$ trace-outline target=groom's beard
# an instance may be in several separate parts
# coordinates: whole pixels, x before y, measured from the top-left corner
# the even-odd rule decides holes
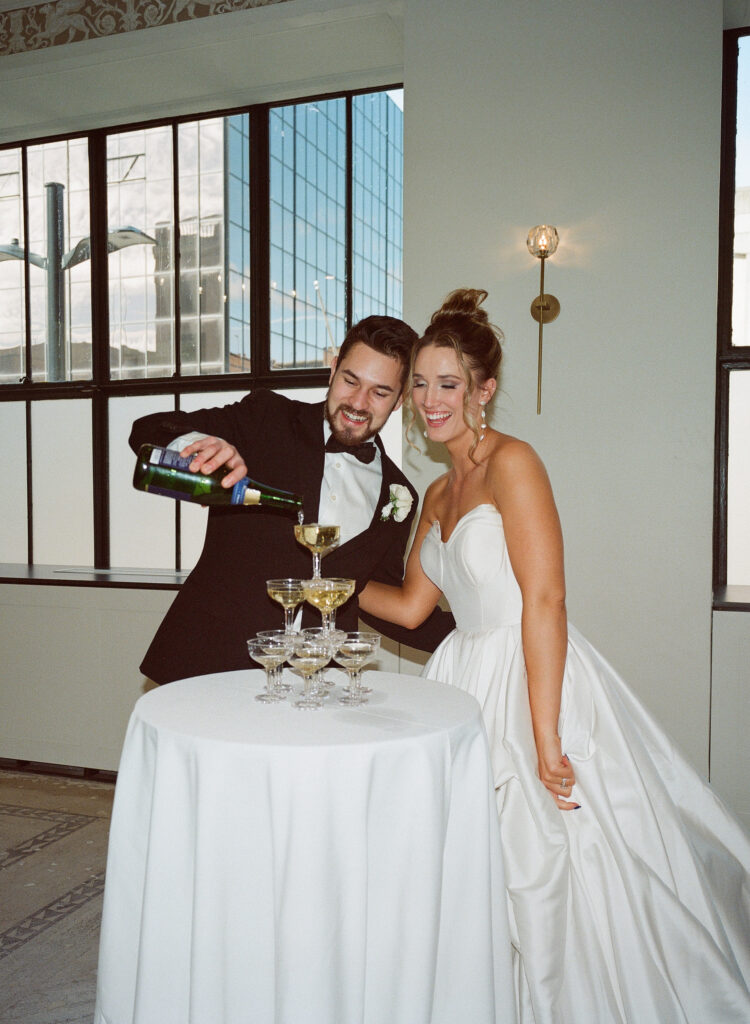
[[[342,445],[357,445],[372,438],[377,434],[379,427],[373,427],[373,415],[346,405],[342,404],[331,412],[326,404],[325,415],[333,435]],[[337,415],[341,413],[357,416],[366,415],[366,420],[356,426],[341,425]]]

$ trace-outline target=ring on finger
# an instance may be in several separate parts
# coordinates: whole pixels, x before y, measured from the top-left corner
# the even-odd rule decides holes
[[[566,777],[562,780],[561,784],[561,788],[568,788],[569,782],[568,778]]]

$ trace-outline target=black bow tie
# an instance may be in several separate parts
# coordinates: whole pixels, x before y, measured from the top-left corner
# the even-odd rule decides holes
[[[326,452],[351,454],[362,463],[369,464],[374,460],[376,453],[376,447],[374,443],[370,441],[355,445],[346,445],[338,441],[332,433],[326,443],[325,448]]]

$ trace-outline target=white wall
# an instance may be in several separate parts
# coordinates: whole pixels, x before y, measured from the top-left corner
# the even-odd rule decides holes
[[[548,465],[565,528],[570,617],[608,657],[675,736],[700,770],[707,768],[710,689],[712,468],[722,11],[716,0],[693,0],[687,17],[672,0],[463,0],[405,0],[399,3],[298,0],[269,7],[1,60],[0,65],[0,141],[166,113],[191,112],[342,88],[405,82],[405,289],[407,318],[420,328],[448,290],[459,285],[482,286],[490,291],[489,310],[507,334],[503,391],[495,405],[493,425],[531,440]],[[537,328],[527,310],[538,289],[538,264],[524,248],[528,228],[547,219],[559,227],[560,251],[547,265],[547,286],[562,302],[561,318],[546,330],[542,416],[535,414]],[[713,641],[729,645],[725,663],[746,672],[750,615],[735,630],[719,630]],[[443,467],[406,452],[405,467],[422,489]],[[114,657],[134,666],[142,654],[117,640]],[[726,686],[717,723],[735,712]]]
[[[575,3],[407,0],[405,20],[405,287],[407,319],[422,325],[447,291],[461,285],[488,289],[489,312],[506,334],[503,391],[495,405],[493,425],[532,442],[548,466],[564,526],[570,615],[666,724],[700,769],[707,769],[710,665],[713,420],[722,11],[712,0],[690,3],[690,18],[678,17],[672,0],[579,0]],[[528,229],[544,221],[557,225],[561,240],[558,253],[546,266],[546,288],[559,298],[563,312],[546,331],[542,415],[536,416],[537,328],[528,307],[539,288],[539,265],[524,246]],[[404,467],[424,485],[443,468],[407,456]]]
[[[118,766],[124,731],[134,703],[150,685],[140,674],[137,667],[159,622],[174,598],[174,592],[84,587],[7,584],[0,587],[0,757],[113,770]]]

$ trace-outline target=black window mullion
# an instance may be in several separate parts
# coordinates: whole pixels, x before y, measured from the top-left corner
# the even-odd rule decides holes
[[[249,128],[250,192],[250,371],[253,377],[267,375],[270,371],[270,197],[269,176],[270,172],[269,131],[270,107],[251,107]]]
[[[21,150],[21,174],[22,212],[24,255],[24,266],[23,270],[24,288],[25,366],[25,372],[21,383],[29,383],[32,379],[31,309],[30,292],[30,265],[28,257],[29,247],[29,219],[28,196],[28,154],[27,147],[23,146]]]
[[[24,300],[24,375],[21,382],[25,386],[31,383],[32,375],[30,278],[30,266],[28,258],[29,244],[28,175],[28,163],[27,146],[21,146],[21,179],[22,213],[24,256],[23,278]],[[27,527],[27,561],[29,565],[34,565],[33,524],[33,473],[31,400],[27,398],[25,402],[26,483]]]
[[[26,464],[27,521],[27,561],[29,565],[34,565],[33,520],[32,444],[32,430],[31,399],[26,399],[25,404]]]
[[[175,377],[181,377],[181,318],[180,295],[180,207],[179,184],[179,124],[174,123],[172,127],[173,200],[173,289],[174,310],[173,314]]]
[[[713,564],[713,583],[715,591],[727,585],[727,529],[728,507],[729,403],[731,375],[733,371],[750,369],[750,346],[733,345],[732,323],[736,178],[737,99],[740,38],[749,34],[749,29],[725,31],[723,40],[722,120],[721,133],[721,168],[719,198],[719,228],[715,426],[714,499]]]
[[[173,291],[174,313],[173,317],[175,370],[173,376],[179,379],[181,375],[181,309],[180,296],[181,252],[179,170],[179,124],[175,123],[172,127],[173,210]],[[179,500],[174,507],[175,538],[174,559],[175,571],[181,571],[181,506]],[[180,407],[180,394],[179,390],[174,393],[174,407],[177,412]]]
[[[106,569],[110,567],[109,429],[107,386],[110,379],[110,358],[108,302],[108,225],[106,135],[95,132],[89,139],[89,158],[91,254],[92,360],[93,393],[91,398],[92,404],[93,498],[94,510],[94,563],[96,568]]]
[[[346,96],[346,151],[345,164],[346,172],[345,201],[346,205],[345,214],[345,322],[347,331],[351,326],[353,317],[353,263],[352,254],[353,232],[353,156],[352,119],[353,102],[351,94]]]

